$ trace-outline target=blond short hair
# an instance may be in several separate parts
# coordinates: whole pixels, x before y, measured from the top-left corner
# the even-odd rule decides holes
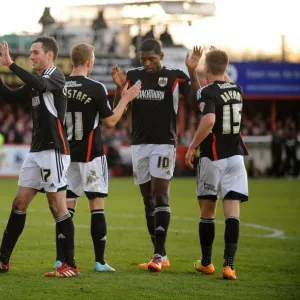
[[[93,58],[92,57],[95,49],[93,45],[81,43],[83,44],[78,44],[73,46],[72,48],[70,58],[71,56],[72,65],[75,67],[79,67],[77,66],[84,65],[89,59]]]
[[[228,65],[229,60],[227,55],[226,52],[219,50],[212,50],[206,54],[205,62],[207,67],[212,74],[215,75],[222,75],[226,72]]]

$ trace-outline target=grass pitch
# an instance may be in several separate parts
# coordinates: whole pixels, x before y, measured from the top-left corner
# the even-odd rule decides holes
[[[216,226],[216,236],[213,253],[213,262],[216,268],[216,274],[212,276],[201,275],[193,268],[193,262],[201,257],[198,233],[199,212],[195,192],[195,178],[173,179],[171,189],[171,208],[172,214],[167,243],[167,249],[171,267],[159,273],[151,273],[137,268],[138,264],[147,260],[151,257],[153,249],[146,228],[143,206],[138,187],[134,186],[131,178],[114,178],[110,180],[109,193],[105,208],[108,227],[106,258],[107,262],[116,269],[115,273],[100,274],[93,272],[94,257],[92,243],[89,230],[90,216],[86,198],[80,199],[74,220],[76,228],[76,257],[81,273],[79,277],[70,279],[46,278],[42,276],[52,268],[55,260],[54,225],[45,196],[41,194],[34,199],[28,212],[26,226],[13,254],[9,273],[0,275],[0,300],[33,299],[159,299],[222,299],[226,300],[239,299],[248,300],[255,299],[300,299],[300,180],[257,180],[249,182],[250,201],[241,205],[241,233],[235,268],[236,266],[238,281],[225,281],[221,279],[223,244],[224,221],[220,202]],[[0,201],[0,239],[10,212],[11,204],[16,189],[17,181],[0,179],[1,196]]]

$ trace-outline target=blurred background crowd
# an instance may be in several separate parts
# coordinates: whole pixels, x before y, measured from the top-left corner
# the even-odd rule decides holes
[[[282,119],[277,119],[276,131],[272,133],[271,117],[268,115],[264,116],[260,111],[253,114],[244,113],[241,130],[243,137],[258,137],[271,136],[271,144],[272,163],[269,168],[262,173],[253,166],[251,168],[251,159],[248,165],[250,174],[248,176],[258,177],[264,175],[279,177],[288,176],[298,176],[300,167],[297,154],[300,145],[298,139],[300,136],[300,110],[295,117],[291,114],[284,114]],[[111,168],[112,175],[129,175],[131,172],[131,167],[130,160],[122,159],[120,149],[130,146],[131,142],[131,112],[130,109],[116,127],[109,129],[104,126],[101,128],[103,140],[106,146],[106,153],[108,156],[108,162]],[[5,144],[30,144],[31,140],[32,126],[32,121],[30,109],[26,107],[15,104],[2,104],[0,107],[0,132],[4,138]],[[183,132],[178,135],[178,150],[184,153],[179,155],[183,156],[193,137],[199,124],[199,114],[194,113],[186,113],[185,124]],[[178,175],[187,175],[194,174],[184,167],[184,161],[178,161],[180,170],[176,170]]]
[[[58,41],[60,48],[60,55],[57,61],[58,66],[68,75],[70,70],[69,52],[73,44],[81,42],[93,43],[96,50],[96,63],[91,77],[106,84],[111,102],[114,94],[114,87],[110,74],[112,64],[116,63],[127,69],[139,65],[138,49],[142,41],[147,38],[155,38],[161,41],[165,55],[164,63],[169,66],[183,68],[186,53],[194,45],[195,37],[201,30],[201,40],[204,44],[204,50],[210,46],[206,43],[218,35],[220,27],[215,25],[226,20],[228,26],[237,18],[245,18],[238,8],[240,4],[229,1],[200,1],[192,0],[178,1],[126,1],[110,1],[105,4],[85,5],[71,6],[61,9],[61,15],[53,17],[50,7],[45,7],[36,22],[40,27],[41,32],[11,33],[1,36],[0,40],[8,40],[11,49],[11,53],[20,64],[29,70],[28,53],[32,41],[39,35],[54,36]],[[254,68],[256,62],[270,63],[252,76],[260,75],[255,84],[265,79],[264,85],[271,86],[268,80],[281,77],[288,82],[276,81],[277,86],[286,89],[287,93],[277,93],[272,91],[268,94],[259,92],[245,91],[241,132],[249,147],[250,155],[247,159],[247,165],[249,176],[257,177],[266,175],[279,177],[286,176],[299,176],[300,106],[300,64],[289,66],[280,74],[276,70],[268,75],[268,71],[275,67],[277,62],[290,63],[299,61],[300,52],[289,46],[289,34],[275,33],[279,41],[279,51],[272,52],[246,45],[251,36],[242,33],[238,45],[234,45],[230,35],[226,37],[226,41],[232,44],[221,47],[228,52],[231,61],[242,62],[254,62]],[[131,175],[130,145],[131,141],[131,113],[130,108],[127,113],[114,129],[101,128],[111,175]],[[4,144],[20,145],[31,143],[32,123],[30,106],[11,104],[0,104],[0,134]],[[178,124],[178,159],[175,175],[188,175],[192,173],[184,165],[185,152],[197,129],[199,122],[199,112],[186,107],[180,100]],[[17,88],[22,84],[8,71],[0,68],[1,78],[12,88]],[[205,84],[201,68],[198,70],[200,81]],[[230,75],[234,76],[241,70],[239,65]],[[238,10],[239,15],[229,18],[234,9]],[[277,11],[274,6],[274,19],[277,13],[282,16],[281,8]],[[271,33],[267,44],[271,44]],[[255,39],[260,38],[257,32]],[[220,39],[225,36],[221,32]],[[273,27],[278,23],[276,19]],[[286,25],[290,24],[287,18]],[[205,28],[210,28],[211,32]]]
[[[14,144],[30,144],[31,140],[32,126],[32,119],[30,109],[16,104],[2,104],[0,107],[0,132],[4,137],[5,143]],[[243,117],[242,121],[241,130],[243,136],[266,136],[273,135],[282,136],[284,138],[291,135],[300,136],[300,110],[294,118],[292,114],[285,114],[283,119],[277,119],[276,131],[272,134],[271,117],[269,116],[264,116],[261,112],[257,112],[254,114],[243,113]],[[115,128],[108,129],[103,126],[102,131],[102,135],[105,143],[120,146],[128,146],[131,142],[131,111],[129,110],[125,117],[117,124]],[[181,134],[178,134],[178,144],[187,146],[190,144],[199,124],[199,115],[195,112],[191,114],[187,114],[184,130]]]

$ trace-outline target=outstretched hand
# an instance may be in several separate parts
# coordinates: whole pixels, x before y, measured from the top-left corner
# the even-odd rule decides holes
[[[141,84],[140,82],[135,84],[132,87],[128,88],[128,83],[126,83],[124,89],[123,87],[121,98],[128,102],[128,103],[132,101],[132,100],[136,98],[139,93],[141,89]]]
[[[118,88],[119,89],[123,89],[124,85],[125,86],[127,78],[126,70],[124,68],[121,72],[117,64],[112,67],[112,78],[114,82]]]
[[[209,47],[209,51],[219,50],[219,49],[212,45]]]
[[[0,59],[0,65],[6,66],[9,67],[13,62],[13,61],[10,56],[9,51],[8,43],[5,41],[4,41],[0,43],[0,50],[1,54]]]
[[[202,56],[203,50],[199,45],[199,47],[195,46],[194,48],[193,46],[193,51],[191,55],[190,55],[189,51],[186,56],[185,63],[188,69],[193,70],[195,70]]]

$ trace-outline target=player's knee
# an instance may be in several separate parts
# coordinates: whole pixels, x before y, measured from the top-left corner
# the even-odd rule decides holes
[[[154,209],[154,204],[152,196],[151,197],[143,198],[143,200],[146,212],[147,211],[153,211]]]
[[[167,192],[162,192],[164,193],[155,193],[155,201],[156,207],[161,206],[168,206],[169,204],[169,196]]]
[[[24,212],[26,211],[30,202],[30,200],[25,197],[18,196],[17,195],[14,199],[12,206],[12,209],[15,210],[16,210]]]
[[[142,194],[146,214],[153,212],[154,208],[154,204],[152,194],[150,193],[146,193],[148,194]]]
[[[203,218],[215,218],[216,212],[216,202],[212,202],[207,200],[203,200],[200,206],[200,217]]]
[[[215,212],[213,211],[201,211],[200,213],[200,217],[206,219],[214,219],[215,217]]]

